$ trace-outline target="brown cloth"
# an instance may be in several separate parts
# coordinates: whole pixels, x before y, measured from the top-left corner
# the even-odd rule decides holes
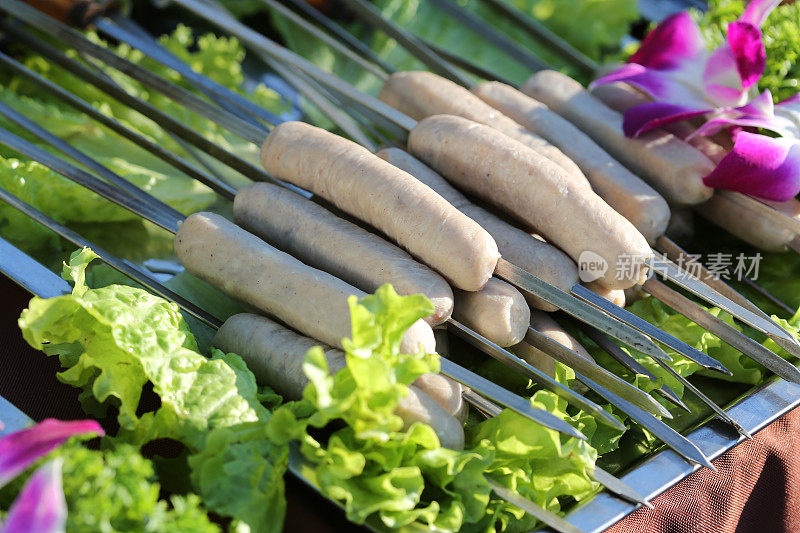
[[[767,533],[800,532],[800,416],[800,409],[795,409],[757,434],[752,441],[745,441],[713,462],[718,472],[703,468],[682,481],[652,501],[654,509],[641,508],[607,530],[607,533],[707,533],[752,532]]]

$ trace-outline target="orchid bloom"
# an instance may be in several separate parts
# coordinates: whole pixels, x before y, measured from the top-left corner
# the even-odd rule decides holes
[[[726,129],[734,139],[733,149],[704,181],[708,186],[733,190],[775,201],[788,201],[800,192],[800,95],[775,105],[769,92],[757,93],[756,86],[765,69],[766,53],[760,28],[780,0],[752,0],[738,20],[728,25],[726,43],[715,50],[708,52],[700,28],[685,11],[668,17],[645,37],[639,49],[624,66],[596,80],[593,85],[615,82],[627,83],[646,93],[654,101],[632,107],[625,114],[623,124],[626,136],[634,137],[673,122],[705,118],[705,122],[691,135],[712,135]],[[767,129],[783,137],[778,139],[754,134],[756,128]]]
[[[53,419],[47,419],[36,425],[10,434],[0,438],[0,487],[4,486],[40,458],[46,455],[62,444],[72,436],[80,434],[93,434],[103,436],[103,428],[94,420],[70,421],[65,422]]]
[[[62,486],[61,459],[55,459],[46,463],[37,469],[28,480],[11,507],[4,523],[0,524],[0,533],[64,533],[66,524],[67,508]]]

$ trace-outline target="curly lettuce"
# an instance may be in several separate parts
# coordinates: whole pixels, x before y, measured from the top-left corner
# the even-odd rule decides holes
[[[239,356],[214,350],[210,359],[199,354],[195,340],[176,305],[136,287],[116,285],[93,289],[85,285],[87,264],[97,256],[89,248],[75,252],[64,266],[64,277],[74,282],[73,294],[47,299],[34,297],[19,319],[19,324],[26,342],[50,355],[58,355],[65,370],[58,376],[62,381],[84,390],[82,395],[86,405],[116,407],[120,429],[113,441],[141,446],[156,439],[172,439],[183,443],[192,455],[189,460],[196,489],[204,498],[209,509],[242,522],[256,532],[278,532],[282,523],[283,481],[288,451],[286,445],[269,439],[266,430],[271,414],[260,402],[270,396],[258,388],[253,375]],[[145,387],[151,387],[160,400],[156,408],[142,413],[141,399]],[[224,497],[234,488],[242,494],[234,505]],[[253,438],[252,427],[262,427]]]
[[[550,509],[559,511],[562,497],[580,499],[594,493],[598,486],[589,478],[598,453],[585,442],[565,437],[509,411],[470,428],[469,446],[462,451],[442,448],[433,429],[419,422],[405,429],[394,411],[408,387],[420,374],[438,371],[438,355],[399,353],[400,338],[409,325],[432,311],[430,302],[422,296],[399,297],[388,284],[359,301],[350,297],[352,337],[344,342],[348,366],[331,376],[320,348],[307,353],[304,370],[310,382],[302,399],[274,412],[271,430],[277,440],[299,439],[304,457],[312,466],[308,472],[327,496],[343,503],[349,519],[359,524],[375,518],[391,528],[417,523],[446,530],[483,531],[495,527],[509,531],[526,531],[536,522],[518,509],[493,495],[486,476]],[[569,420],[563,401],[545,391],[534,396],[533,403]],[[346,425],[321,440],[312,428],[333,428],[342,423]]]

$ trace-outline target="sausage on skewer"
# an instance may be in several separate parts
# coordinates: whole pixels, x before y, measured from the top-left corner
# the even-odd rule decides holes
[[[276,391],[287,399],[298,400],[308,381],[302,369],[305,355],[312,347],[321,345],[316,341],[298,334],[262,316],[243,313],[231,317],[221,326],[213,341],[214,346],[226,352],[236,353],[242,357],[253,372],[258,382],[272,386]],[[408,427],[415,422],[422,422],[431,426],[444,447],[458,450],[464,447],[464,434],[460,422],[425,393],[412,384],[409,388],[409,394],[400,400],[396,413]],[[345,354],[338,349],[322,346],[331,373],[336,373],[346,366]]]

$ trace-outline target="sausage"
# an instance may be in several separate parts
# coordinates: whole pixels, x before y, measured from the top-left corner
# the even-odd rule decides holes
[[[622,82],[614,82],[593,87],[590,92],[609,107],[622,114],[632,107],[653,101],[646,94],[629,84]],[[699,135],[686,140],[695,129],[688,123],[682,121],[665,125],[660,128],[687,142],[692,146],[707,156],[713,163],[718,164],[728,151],[724,147],[716,143],[708,137]]]
[[[262,145],[261,160],[265,170],[277,178],[290,182],[326,199],[344,211],[378,229],[416,257],[439,272],[455,286],[463,290],[474,291],[480,289],[492,275],[499,258],[496,244],[488,233],[425,185],[356,144],[321,129],[299,122],[286,122],[274,128]]]
[[[388,148],[377,152],[378,156],[412,175],[435,191],[462,212],[482,226],[494,239],[502,256],[509,261],[565,292],[569,291],[579,278],[576,264],[561,250],[536,238],[503,220],[494,214],[474,204],[432,169],[405,151],[395,148]],[[524,296],[531,306],[547,311],[555,311],[557,307],[528,293]]]
[[[406,252],[376,235],[332,213],[323,207],[283,187],[266,183],[254,183],[240,189],[234,200],[234,220],[240,226],[278,248],[314,267],[319,268],[367,292],[373,292],[384,283],[390,283],[400,295],[423,294],[434,304],[435,312],[425,320],[432,325],[441,324],[450,317],[453,307],[453,293],[448,283],[438,274],[418,262]]]
[[[531,327],[548,337],[556,341],[582,357],[588,361],[595,362],[590,353],[573,337],[568,333],[546,313],[539,311],[535,311],[531,313]]]
[[[542,102],[585,132],[612,156],[646,181],[664,196],[668,202],[683,205],[696,205],[708,201],[713,191],[701,181],[713,170],[714,164],[704,155],[686,143],[666,132],[648,132],[635,139],[628,139],[622,131],[622,116],[605,105],[585,90],[578,82],[557,71],[539,71],[528,79],[522,88],[522,92]]]
[[[320,343],[312,339],[298,334],[264,317],[246,313],[233,315],[222,325],[213,340],[213,345],[224,351],[240,355],[254,374],[258,383],[270,385],[286,399],[299,400],[308,381],[302,369],[306,352]],[[409,389],[409,394],[400,400],[396,413],[408,427],[415,422],[424,422],[433,428],[443,446],[453,449],[462,449],[464,444],[464,433],[460,423],[422,390],[413,385]],[[337,349],[321,346],[332,375],[346,366],[345,354]]]
[[[530,319],[530,310],[522,294],[511,285],[497,278],[492,278],[480,291],[474,292],[455,290],[455,307],[453,317],[481,335],[502,347],[507,347],[519,343],[524,339]]]
[[[449,114],[459,116],[492,127],[538,152],[571,173],[582,177],[581,169],[558,148],[540,136],[524,127],[477,97],[468,90],[449,80],[430,72],[422,71],[407,71],[392,74],[381,89],[379,99],[417,120],[436,114]]]
[[[630,221],[651,244],[666,230],[670,215],[666,200],[651,187],[610,156],[587,135],[546,106],[508,85],[498,82],[485,82],[474,87],[472,91],[482,99],[528,129],[542,136],[559,148],[577,164],[586,176],[594,191],[612,207]]]
[[[598,295],[619,307],[624,308],[626,304],[625,291],[617,289],[609,289],[594,281],[592,282],[584,283],[582,284]]]
[[[641,264],[653,255],[646,240],[633,225],[616,212],[598,196],[556,165],[514,140],[488,127],[459,117],[439,115],[425,118],[411,131],[408,142],[410,151],[449,180],[457,182],[460,188],[496,205],[533,227],[549,241],[563,250],[576,261],[584,261],[588,255],[605,263],[606,269],[598,274],[600,283],[610,289],[623,289],[646,280],[645,271]]]
[[[325,272],[309,267],[291,256],[278,250],[219,215],[201,212],[193,214],[184,221],[175,237],[174,244],[176,255],[187,270],[232,297],[248,304],[292,326],[302,333],[335,347],[341,347],[341,340],[351,334],[350,315],[347,300],[350,295],[365,296],[364,292]],[[431,328],[419,319],[406,331],[401,348],[405,352],[416,352],[420,346],[428,353],[435,353],[435,342]]]
[[[707,203],[697,210],[700,215],[749,244],[763,250],[779,252],[788,250],[788,245],[796,236],[795,232],[777,227],[774,223],[766,217],[720,195],[715,194]],[[800,203],[795,198],[787,202],[765,202],[790,217],[800,220]]]

